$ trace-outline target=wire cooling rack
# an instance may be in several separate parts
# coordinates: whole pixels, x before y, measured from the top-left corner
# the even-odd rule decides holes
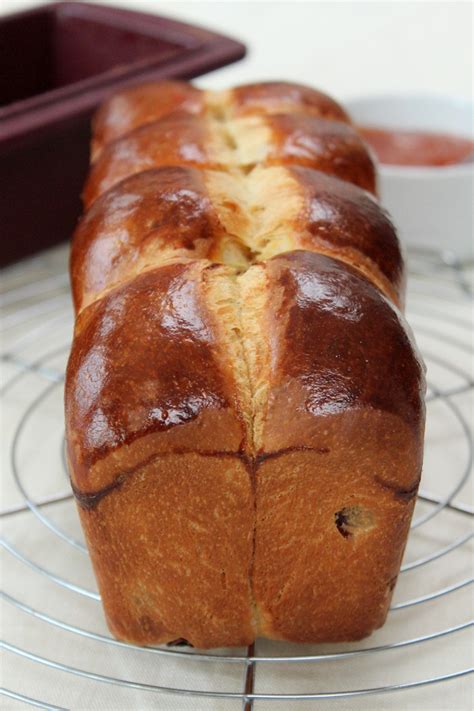
[[[1,299],[3,334],[0,356],[4,378],[0,389],[5,436],[2,451],[3,589],[2,593],[5,661],[11,671],[3,674],[7,687],[2,690],[12,708],[25,704],[49,709],[66,708],[261,709],[274,707],[273,701],[283,701],[279,708],[312,707],[338,698],[342,708],[383,708],[379,697],[371,707],[364,697],[398,691],[426,693],[426,687],[442,684],[447,709],[463,678],[473,671],[470,648],[472,561],[472,507],[468,501],[473,455],[471,424],[473,387],[472,364],[472,294],[469,283],[470,272],[450,255],[418,250],[411,253],[408,315],[428,366],[428,429],[424,472],[407,551],[387,624],[367,641],[343,645],[294,645],[260,640],[247,649],[218,650],[202,653],[187,647],[140,648],[113,640],[104,625],[98,595],[68,484],[64,452],[62,388],[72,324],[65,249],[57,249],[4,271]]]

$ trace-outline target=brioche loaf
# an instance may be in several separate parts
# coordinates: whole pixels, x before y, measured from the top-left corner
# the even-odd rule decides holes
[[[404,265],[394,227],[377,202],[374,163],[343,110],[333,100],[309,88],[283,83],[255,84],[224,92],[205,92],[177,81],[134,88],[114,97],[99,110],[94,124],[93,163],[84,194],[87,210],[74,235],[71,259],[72,290],[77,317],[66,383],[67,444],[72,483],[110,629],[118,638],[145,645],[183,639],[200,648],[249,644],[258,636],[304,642],[331,642],[360,639],[384,623],[400,566],[421,472],[424,422],[424,369],[403,316]]]

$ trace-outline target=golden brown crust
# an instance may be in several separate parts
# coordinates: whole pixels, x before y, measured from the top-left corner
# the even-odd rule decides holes
[[[177,111],[182,111],[193,114],[201,114],[204,109],[204,97],[203,92],[188,83],[179,81],[162,81],[164,82],[138,85],[122,91],[104,102],[95,115],[93,123],[92,160],[95,160],[105,145],[112,142],[139,127],[155,121]]]
[[[98,505],[87,508],[80,505],[79,511],[98,581],[109,627],[118,639],[140,644],[162,643],[184,638],[196,647],[212,647],[249,644],[254,638],[249,572],[252,558],[252,539],[254,508],[253,495],[246,467],[239,459],[221,456],[204,456],[197,453],[163,455],[143,465],[129,478],[103,498]]]
[[[298,167],[292,167],[291,171],[298,181],[304,192],[304,206],[295,227],[301,234],[301,247],[313,251],[323,251],[325,247],[330,246],[333,256],[341,258],[363,271],[372,269],[371,279],[398,304],[403,304],[405,283],[403,259],[396,231],[387,213],[368,195],[347,182],[335,179],[318,172]],[[349,258],[343,259],[346,251]],[[374,264],[378,272],[374,273]]]
[[[169,265],[147,272],[83,311],[68,370],[69,448],[74,482],[112,630],[121,638],[147,643],[185,637],[198,647],[247,643],[256,634],[299,641],[335,641],[361,638],[384,622],[403,551],[421,468],[423,370],[398,314],[369,282],[345,265],[321,255],[302,251],[282,255],[252,268],[240,278],[248,281],[256,271],[263,275],[265,307],[252,314],[260,333],[273,333],[264,358],[254,364],[255,390],[261,380],[268,384],[262,433],[252,444],[246,437],[239,399],[213,315],[205,307],[207,285],[202,274],[231,279],[225,268],[202,269],[202,262]],[[231,496],[246,502],[246,514],[240,503],[227,513],[243,547],[236,561],[220,548],[212,558],[212,541],[223,535],[212,515],[198,529],[205,539],[199,544],[218,582],[223,559],[228,561],[224,579],[231,581],[242,603],[240,610],[216,599],[215,629],[202,612],[202,585],[187,589],[180,604],[172,605],[184,554],[187,568],[196,576],[204,566],[181,537],[183,511],[209,512],[215,504]],[[256,530],[251,601],[241,568],[250,566],[249,541]],[[163,538],[163,506],[169,512],[177,533]],[[159,556],[161,571],[174,570],[156,586],[150,576]],[[213,471],[224,477],[221,488],[209,487],[206,476]],[[347,589],[340,588],[341,570],[353,581]],[[77,433],[84,432],[94,441],[77,443]],[[226,616],[239,612],[235,626]],[[257,629],[250,632],[255,608]],[[252,509],[255,485],[256,520]],[[205,423],[217,412],[210,429]]]
[[[83,193],[86,208],[104,192],[129,175],[159,166],[195,166],[201,168],[247,168],[258,163],[305,165],[342,178],[372,192],[376,192],[375,167],[367,147],[349,123],[348,117],[338,104],[320,92],[295,84],[272,82],[242,86],[228,92],[203,92],[180,81],[131,88],[108,100],[99,111],[94,121],[94,138],[92,148],[93,166]]]
[[[376,437],[385,437],[388,429],[382,418],[360,412],[345,420],[340,417],[324,438],[326,445],[322,451],[293,451],[263,462],[258,472],[256,507],[257,513],[253,587],[256,604],[259,610],[259,633],[263,636],[300,642],[337,642],[362,639],[384,623],[399,570],[414,504],[415,488],[412,501],[406,501],[376,483],[373,473],[380,460],[381,446]],[[412,466],[406,456],[401,465]],[[396,441],[389,439],[387,444],[393,445]]]
[[[108,99],[98,110],[93,121],[92,158],[94,162],[105,146],[140,127],[156,121],[176,112],[184,112],[195,115],[208,115],[220,120],[245,115],[299,112],[328,119],[350,123],[349,117],[339,104],[322,92],[297,84],[285,82],[267,82],[243,85],[232,90],[220,92],[208,92],[200,90],[188,83],[174,80],[139,85],[124,90]]]
[[[257,259],[264,259],[282,250],[275,233],[284,231],[288,249],[302,248],[332,255],[356,267],[374,281],[380,289],[398,304],[403,304],[404,280],[403,261],[395,229],[387,216],[370,196],[348,183],[309,169],[297,167],[261,170],[243,176],[178,167],[165,167],[134,174],[125,179],[98,199],[81,220],[75,234],[71,257],[73,292],[76,309],[82,308],[107,288],[153,265],[174,257],[204,258],[243,267],[248,266],[250,253]],[[270,210],[275,213],[273,220],[266,219]]]
[[[421,471],[423,428],[423,368],[399,315],[369,282],[350,268],[326,257],[303,251],[279,255],[260,267],[267,278],[267,307],[259,313],[261,333],[273,333],[271,353],[257,377],[268,383],[267,407],[257,451],[256,488],[256,544],[253,574],[253,587],[261,635],[298,641],[329,642],[359,639],[381,625],[385,619],[401,561]]]
[[[101,472],[101,464],[113,451],[130,449],[133,443],[153,433],[165,433],[200,418],[200,429],[187,439],[191,451],[238,451],[245,436],[241,418],[231,407],[236,395],[216,360],[218,334],[204,299],[203,284],[206,263],[188,261],[169,264],[140,274],[136,278],[113,290],[81,312],[76,323],[74,343],[68,366],[66,390],[66,413],[69,454],[72,464],[72,481],[79,491],[94,491],[108,485],[132,464],[124,461],[124,455],[117,461],[115,471]],[[219,428],[212,433],[212,444],[202,438],[203,417],[225,421],[225,429]]]
[[[320,118],[310,115],[295,113],[291,114],[277,114],[266,118],[266,122],[272,130],[274,145],[267,159],[267,164],[284,164],[306,166],[337,177],[360,187],[372,193],[376,193],[376,181],[375,166],[365,144],[355,130],[349,125],[339,122]]]
[[[148,265],[157,263],[161,256],[185,256],[204,259],[210,257],[218,239],[224,239],[224,231],[209,197],[202,172],[191,168],[168,167],[137,173],[106,193],[87,211],[76,229],[71,254],[71,271],[74,303],[78,311],[107,288],[137,274]]]
[[[120,101],[112,100],[97,120],[101,151],[86,188],[86,202],[94,203],[78,226],[70,261],[77,320],[66,382],[66,425],[71,477],[110,628],[119,638],[147,645],[183,638],[200,647],[248,644],[258,635],[300,641],[326,642],[359,639],[383,623],[400,566],[422,465],[424,370],[401,313],[391,304],[403,302],[403,264],[394,228],[374,198],[358,186],[373,190],[373,165],[341,108],[322,94],[296,85],[264,84],[212,95],[177,85],[148,89],[126,97],[121,121]]]
[[[293,251],[273,258],[258,268],[266,269],[268,309],[262,315],[261,329],[273,334],[271,357],[271,371],[266,371],[264,377],[269,383],[268,412],[261,442],[262,452],[270,452],[295,447],[326,448],[319,429],[321,419],[327,424],[331,417],[347,411],[366,409],[391,415],[412,430],[415,441],[419,438],[423,412],[423,367],[406,324],[401,316],[370,282],[350,267],[323,255],[306,251]],[[406,482],[400,469],[394,469],[395,484],[412,486],[420,472],[418,465],[414,481]],[[287,420],[288,402],[298,413],[298,417]]]
[[[86,208],[99,196],[126,177],[158,166],[195,166],[203,168],[217,167],[217,162],[213,162],[208,126],[203,119],[183,112],[171,115],[137,129],[130,134],[109,144],[102,152],[99,159],[93,164],[83,192],[83,200]]]
[[[367,147],[352,127],[342,123],[302,114],[279,114],[226,121],[214,119],[179,111],[142,126],[105,146],[92,167],[83,192],[84,206],[88,207],[102,194],[128,176],[154,168],[165,166],[185,166],[203,169],[240,170],[247,172],[256,165],[295,165],[306,166],[338,177],[371,192],[376,193],[375,167]]]
[[[350,123],[350,119],[342,107],[330,97],[323,93],[312,88],[300,84],[280,81],[262,82],[242,85],[231,90],[232,103],[237,114],[261,113],[269,114],[285,112],[286,113],[298,112],[344,122]]]

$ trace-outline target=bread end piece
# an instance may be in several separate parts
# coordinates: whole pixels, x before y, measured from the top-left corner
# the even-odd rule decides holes
[[[424,429],[424,368],[400,313],[367,279],[351,268],[323,255],[300,251],[277,256],[255,269],[265,270],[268,285],[267,303],[260,311],[258,328],[261,334],[269,334],[270,357],[259,376],[269,384],[267,404],[259,437],[255,438],[256,458],[256,531],[252,583],[261,636],[298,642],[334,642],[358,640],[384,624],[403,555],[421,473]]]

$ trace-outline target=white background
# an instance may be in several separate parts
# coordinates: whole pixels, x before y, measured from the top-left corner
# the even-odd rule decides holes
[[[349,2],[326,1],[316,2],[240,2],[232,1],[210,2],[162,2],[154,0],[117,0],[113,4],[166,14],[231,34],[245,42],[249,49],[247,58],[238,64],[206,76],[199,83],[214,87],[267,78],[282,78],[310,83],[342,99],[368,93],[394,91],[425,91],[470,97],[472,89],[472,5],[469,1],[461,2],[401,1]],[[0,12],[4,13],[38,4],[29,0],[0,0]]]

